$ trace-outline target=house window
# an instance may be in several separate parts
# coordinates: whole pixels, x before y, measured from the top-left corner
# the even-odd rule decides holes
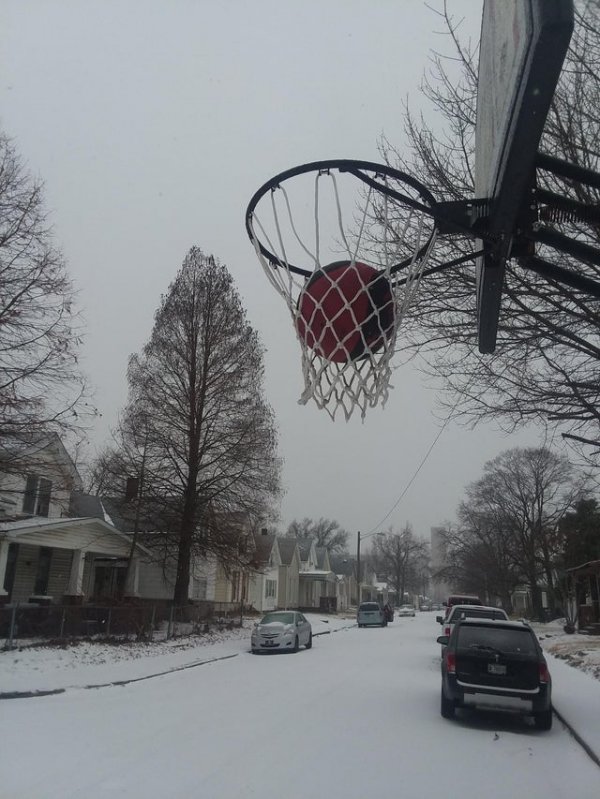
[[[28,475],[26,485],[23,503],[23,513],[39,516],[47,517],[49,513],[49,509],[52,486],[51,481],[36,475]]]
[[[34,594],[37,596],[42,596],[47,594],[52,552],[52,549],[48,547],[42,547],[40,548],[37,572],[34,588]]]
[[[265,597],[268,598],[275,597],[276,593],[276,586],[277,584],[275,580],[271,580],[267,579],[265,582]]]
[[[194,577],[192,584],[192,598],[198,600],[205,600],[207,596],[207,582],[206,578],[200,578]]]

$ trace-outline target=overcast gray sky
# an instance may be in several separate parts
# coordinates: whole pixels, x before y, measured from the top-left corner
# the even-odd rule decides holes
[[[289,167],[312,160],[339,157],[377,160],[377,140],[383,132],[395,144],[402,145],[401,100],[407,96],[414,109],[420,104],[418,85],[432,47],[444,50],[439,21],[421,0],[161,0],[2,0],[0,35],[1,81],[0,123],[34,173],[45,180],[47,203],[87,320],[85,367],[96,388],[96,403],[102,415],[91,435],[94,447],[101,447],[126,400],[126,365],[129,354],[139,350],[151,332],[154,311],[192,244],[228,264],[250,317],[266,348],[267,394],[279,421],[286,493],[281,504],[282,529],[294,518],[323,516],[336,519],[349,531],[371,532],[394,506],[442,425],[435,413],[435,396],[412,366],[397,369],[387,407],[369,412],[364,423],[357,419],[333,422],[313,405],[297,405],[302,387],[299,349],[284,304],[265,279],[244,231],[244,212],[249,198],[266,179]],[[428,536],[430,527],[452,518],[466,484],[480,477],[482,464],[509,446],[539,442],[535,429],[509,438],[490,426],[470,431],[449,423],[410,489],[383,525],[400,527],[409,521],[419,535]],[[480,34],[480,0],[449,0],[449,7],[474,39]]]

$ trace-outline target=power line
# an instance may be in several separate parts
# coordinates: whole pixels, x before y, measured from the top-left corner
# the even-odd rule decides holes
[[[444,422],[420,463],[418,467],[414,473],[398,498],[387,514],[366,534],[362,537],[365,538],[373,534],[389,517],[392,514],[408,491],[422,469],[440,437],[446,428],[458,404],[458,400],[450,411]]]

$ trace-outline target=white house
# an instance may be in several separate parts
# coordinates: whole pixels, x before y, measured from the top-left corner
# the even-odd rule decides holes
[[[131,539],[116,529],[103,518],[88,516],[69,516],[72,493],[81,487],[81,477],[57,435],[52,435],[40,441],[21,446],[18,455],[0,463],[0,602],[78,603],[99,593],[105,584],[111,564],[130,557]],[[136,547],[127,585],[122,571],[122,593],[135,595],[138,589],[139,557],[147,555],[142,547]]]

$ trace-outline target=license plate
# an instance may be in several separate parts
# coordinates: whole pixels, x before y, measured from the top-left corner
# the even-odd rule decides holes
[[[501,675],[506,675],[506,665],[493,663],[489,663],[487,669],[490,674]]]

